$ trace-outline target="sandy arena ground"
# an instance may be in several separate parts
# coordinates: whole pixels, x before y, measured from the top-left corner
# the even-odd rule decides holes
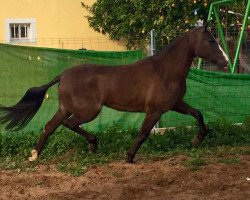
[[[134,164],[130,164],[120,161],[114,162],[101,166],[93,166],[83,175],[78,177],[74,177],[57,171],[54,165],[47,165],[37,166],[35,171],[26,172],[8,171],[0,171],[0,200],[27,199],[67,199],[71,200],[78,199],[106,199],[108,200],[113,199],[122,200],[135,199],[166,200],[171,199],[182,200],[208,200],[226,199],[229,200],[245,200],[250,199],[250,182],[247,177],[250,177],[250,155],[241,156],[242,164],[227,164],[219,163],[206,165],[201,167],[197,170],[193,170],[180,164],[187,159],[184,155],[158,161],[146,161],[146,158],[139,160]]]

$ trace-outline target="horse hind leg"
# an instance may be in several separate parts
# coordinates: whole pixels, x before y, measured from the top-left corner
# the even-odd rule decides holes
[[[40,138],[35,147],[36,148],[31,151],[31,157],[29,157],[29,161],[36,161],[38,157],[41,153],[44,146],[48,138],[56,129],[57,128],[63,123],[63,121],[69,117],[69,114],[67,114],[63,112],[60,110],[57,111],[57,112],[50,121],[46,124],[45,129],[44,129],[42,134],[41,134]]]
[[[97,140],[95,136],[89,133],[83,129],[79,127],[82,123],[83,125],[83,121],[73,115],[74,116],[72,116],[64,121],[63,124],[66,127],[72,131],[73,131],[82,136],[88,141],[88,148],[90,153],[94,153],[96,151],[97,145]]]

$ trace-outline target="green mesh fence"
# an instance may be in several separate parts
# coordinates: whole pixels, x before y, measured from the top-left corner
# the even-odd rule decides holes
[[[199,109],[203,114],[206,122],[210,121],[214,121],[220,118],[226,118],[233,122],[238,123],[243,122],[246,118],[250,117],[250,74],[232,74],[199,70],[191,70],[188,76],[187,83],[187,93],[184,99],[190,105],[195,108]],[[172,112],[164,115],[161,120],[160,125],[163,126],[189,125],[195,122],[192,117]]]
[[[80,64],[88,63],[108,65],[112,66],[132,63],[144,57],[144,53],[139,50],[134,51],[116,52],[80,51],[39,48],[15,46],[0,44],[0,84],[1,88],[0,93],[0,104],[7,105],[12,105],[19,101],[28,88],[41,85],[48,82],[65,69]],[[235,75],[205,71],[191,70],[188,77],[187,83],[188,87],[187,94],[185,98],[188,103],[194,107],[201,110],[204,115],[206,121],[213,121],[221,117],[225,117],[234,122],[242,122],[245,118],[250,116],[250,75]],[[88,130],[95,131],[100,131],[104,129],[108,126],[116,125],[122,129],[133,128],[137,128],[141,125],[144,115],[139,113],[131,113],[121,112],[110,109],[104,107],[98,117],[93,121],[85,125]],[[58,109],[58,95],[57,86],[54,86],[48,90],[49,97],[44,102],[41,108],[34,118],[23,131],[38,131],[43,128],[46,123]],[[186,116],[172,112],[163,115],[160,122],[161,127],[193,124],[195,120],[191,116]]]

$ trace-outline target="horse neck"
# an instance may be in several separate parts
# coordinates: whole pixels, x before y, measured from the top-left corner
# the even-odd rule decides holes
[[[167,76],[171,74],[171,76],[176,78],[185,79],[187,76],[191,66],[193,60],[195,56],[194,46],[194,42],[191,38],[191,34],[194,32],[190,32],[178,39],[167,49],[162,52],[161,57],[161,65],[162,69],[166,75]]]

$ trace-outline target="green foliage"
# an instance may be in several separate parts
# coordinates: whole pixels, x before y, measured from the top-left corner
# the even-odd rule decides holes
[[[89,166],[103,164],[115,160],[123,160],[128,149],[134,142],[138,134],[138,130],[124,130],[122,131],[115,126],[101,132],[95,133],[98,139],[98,149],[96,154],[89,155],[86,140],[82,137],[65,129],[60,129],[50,137],[39,159],[36,163],[29,163],[26,159],[30,156],[30,152],[35,145],[39,137],[39,133],[30,132],[14,134],[15,133],[4,133],[0,134],[0,139],[1,143],[0,150],[0,169],[27,169],[31,170],[36,164],[43,163],[57,163],[58,170],[68,172],[73,175],[78,175],[83,173],[87,170]],[[156,159],[160,157],[167,157],[180,154],[187,154],[190,158],[187,163],[192,169],[196,169],[207,162],[203,158],[204,155],[212,156],[215,154],[223,157],[229,155],[249,154],[249,148],[242,149],[236,148],[240,146],[250,147],[250,121],[246,120],[242,125],[236,125],[231,123],[225,119],[220,119],[215,122],[208,124],[209,133],[202,144],[197,148],[193,148],[192,141],[198,130],[197,127],[188,128],[184,127],[179,127],[173,130],[167,130],[165,134],[152,134],[145,142],[139,152],[138,156],[147,156],[147,159]],[[230,162],[237,162],[233,157]]]
[[[220,119],[215,122],[208,123],[208,134],[207,136],[200,146],[200,148],[217,147],[230,145],[228,146],[250,145],[250,121],[246,120],[242,125],[236,125],[225,119]],[[166,130],[165,134],[152,134],[143,145],[141,151],[146,153],[155,152],[167,152],[177,150],[193,150],[192,141],[199,129],[195,126],[190,128],[182,127],[177,127],[176,129]],[[111,155],[115,157],[119,157],[125,153],[133,143],[138,134],[138,130],[120,130],[115,125],[102,132],[94,133],[98,139],[98,154],[106,156]],[[53,134],[50,137],[41,155],[41,159],[63,155],[71,149],[77,154],[88,155],[87,142],[83,137],[64,128],[61,128]],[[40,134],[32,132],[22,132],[18,133],[4,133],[0,134],[1,147],[0,157],[9,157],[17,155],[21,155],[25,157],[29,156],[30,150],[35,146]]]
[[[201,166],[205,165],[206,163],[202,157],[198,154],[196,154],[192,155],[192,157],[188,160],[188,164],[191,170],[196,170]]]
[[[233,124],[229,121],[225,119],[220,119],[216,122],[212,122],[208,124],[209,129],[208,132],[208,140],[205,141],[205,145],[209,140],[210,145],[216,146],[225,145],[229,145],[236,146],[242,143],[243,142],[247,144],[250,144],[249,124],[250,121],[246,120],[242,125]],[[240,130],[240,135],[239,133]]]
[[[183,149],[181,150],[187,149],[191,149],[192,147],[192,141],[194,137],[197,132],[196,128],[177,127],[176,129],[172,130],[166,130],[165,134],[162,135],[158,134],[154,134],[150,136],[146,142],[144,147],[145,151],[164,152],[171,151],[175,149]]]
[[[91,15],[86,16],[89,22],[89,25],[96,31],[104,34],[108,33],[111,39],[115,40],[126,39],[127,41],[127,45],[128,49],[144,46],[146,45],[150,30],[155,29],[157,33],[157,42],[158,46],[162,46],[166,44],[179,34],[188,30],[196,25],[197,21],[207,19],[209,7],[214,0],[180,0],[182,1],[167,0],[163,1],[159,0],[152,1],[144,0],[97,0],[91,7],[82,1],[82,6],[90,11]],[[220,17],[224,25],[237,21],[236,16],[223,14],[229,9],[235,12],[243,13],[247,1],[245,0],[244,1],[231,3],[230,6],[219,6],[222,10],[220,13]],[[216,24],[213,21],[212,24]],[[234,23],[236,27],[238,25]]]

